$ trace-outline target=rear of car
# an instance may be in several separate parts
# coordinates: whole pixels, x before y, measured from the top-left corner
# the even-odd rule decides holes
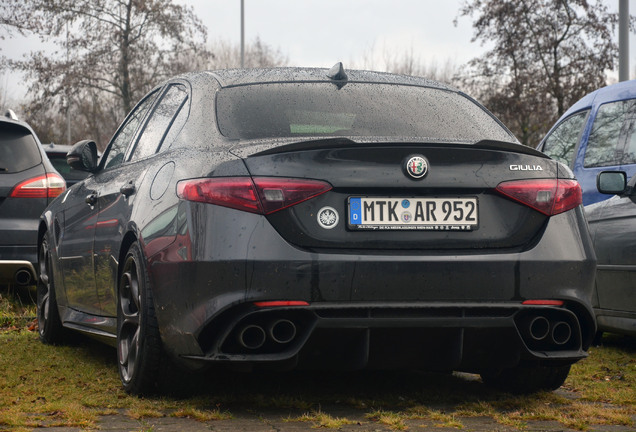
[[[64,180],[54,169],[42,151],[37,136],[27,124],[18,120],[0,117],[0,285],[28,285],[33,283],[35,279],[34,266],[37,262],[37,234],[39,218],[45,207],[66,188]]]
[[[520,392],[558,388],[565,380],[571,364],[585,357],[596,329],[591,300],[596,261],[581,205],[581,190],[568,167],[533,149],[520,145],[508,130],[483,107],[459,91],[425,79],[362,71],[344,71],[341,63],[331,70],[290,68],[219,71],[184,75],[161,85],[142,100],[123,123],[98,164],[94,141],[81,141],[71,151],[68,163],[93,174],[52,204],[42,216],[39,298],[40,336],[45,343],[58,343],[66,329],[80,330],[117,345],[120,376],[125,389],[135,394],[152,391],[164,381],[165,359],[194,368],[223,363],[243,370],[304,368],[457,370],[480,373],[487,383]]]
[[[214,286],[213,290],[198,290],[195,297],[168,294],[171,281],[157,261],[153,283],[158,285],[159,304],[170,304],[171,314],[157,313],[167,329],[186,326],[185,333],[193,335],[190,359],[242,363],[254,366],[265,363],[313,368],[380,368],[411,367],[479,372],[498,383],[510,379],[505,370],[528,371],[522,380],[531,380],[547,366],[556,379],[536,377],[537,388],[559,386],[571,363],[585,356],[595,328],[590,299],[595,262],[580,203],[580,189],[569,169],[534,150],[520,145],[499,122],[467,96],[447,88],[357,82],[351,75],[347,83],[276,83],[227,85],[217,93],[216,108],[219,131],[232,142],[230,152],[239,159],[217,166],[212,176],[180,181],[177,186],[184,221],[192,222],[187,242],[177,242],[191,261],[169,266],[186,286]],[[191,302],[203,305],[195,320],[183,319]]]

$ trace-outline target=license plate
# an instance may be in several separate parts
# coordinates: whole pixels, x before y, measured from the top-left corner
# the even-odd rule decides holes
[[[448,230],[467,231],[476,229],[478,225],[478,201],[476,197],[466,198],[402,198],[380,197],[350,197],[348,203],[349,219],[349,227],[355,229],[380,230]]]

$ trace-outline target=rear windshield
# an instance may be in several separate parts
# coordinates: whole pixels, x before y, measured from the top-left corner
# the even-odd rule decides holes
[[[485,139],[513,141],[513,137],[490,115],[483,108],[461,94],[441,89],[385,84],[350,83],[340,88],[331,83],[272,83],[223,88],[217,95],[217,118],[219,129],[224,136],[234,139],[247,139],[304,136],[367,136],[414,137],[445,141],[476,142]]]
[[[33,167],[41,163],[41,157],[37,143],[29,130],[17,125],[9,124],[0,124],[0,173],[13,173],[22,171]]]

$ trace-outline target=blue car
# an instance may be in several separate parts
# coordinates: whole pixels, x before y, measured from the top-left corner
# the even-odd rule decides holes
[[[587,205],[607,199],[609,195],[598,193],[596,181],[598,175],[601,171],[618,170],[626,172],[628,179],[636,173],[636,79],[608,86],[588,94],[577,102],[558,120],[538,146],[537,149],[568,166],[572,169],[583,190],[583,204]]]

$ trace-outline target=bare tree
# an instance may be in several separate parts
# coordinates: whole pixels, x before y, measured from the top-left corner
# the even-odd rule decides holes
[[[87,96],[98,105],[106,102],[116,104],[116,124],[150,88],[167,77],[183,71],[183,63],[178,61],[187,53],[191,56],[207,55],[205,47],[206,29],[190,7],[175,4],[170,0],[8,0],[0,4],[1,25],[22,34],[36,33],[43,41],[53,41],[58,49],[52,52],[31,52],[26,59],[7,62],[10,68],[24,72],[29,83],[29,95],[34,101],[27,110],[35,119],[38,108],[49,111],[55,107],[62,113],[70,106],[83,106],[87,101],[78,98]]]
[[[456,80],[456,76],[459,70],[452,59],[448,58],[440,65],[435,58],[427,62],[423,62],[415,53],[413,46],[402,51],[396,51],[385,46],[378,54],[374,44],[371,47],[364,50],[359,61],[352,61],[353,67],[357,68],[383,71],[400,74],[423,77],[449,84],[453,84]]]
[[[494,46],[480,57],[473,59],[462,73],[464,85],[472,89],[486,105],[510,127],[524,144],[532,146],[547,129],[571,104],[590,91],[606,84],[605,70],[614,69],[614,62],[617,57],[617,48],[612,36],[617,22],[617,14],[611,14],[601,1],[575,0],[475,0],[464,2],[458,15],[474,17],[473,25],[474,31],[473,40]]]
[[[244,64],[246,68],[262,67],[271,67],[286,66],[289,62],[288,57],[281,52],[280,49],[276,49],[261,41],[257,36],[254,42],[246,44],[244,53],[245,57]],[[204,63],[201,68],[211,70],[216,69],[239,68],[241,63],[240,52],[240,45],[228,41],[223,39],[218,39],[209,45],[208,49],[214,53],[211,57],[204,59]]]

